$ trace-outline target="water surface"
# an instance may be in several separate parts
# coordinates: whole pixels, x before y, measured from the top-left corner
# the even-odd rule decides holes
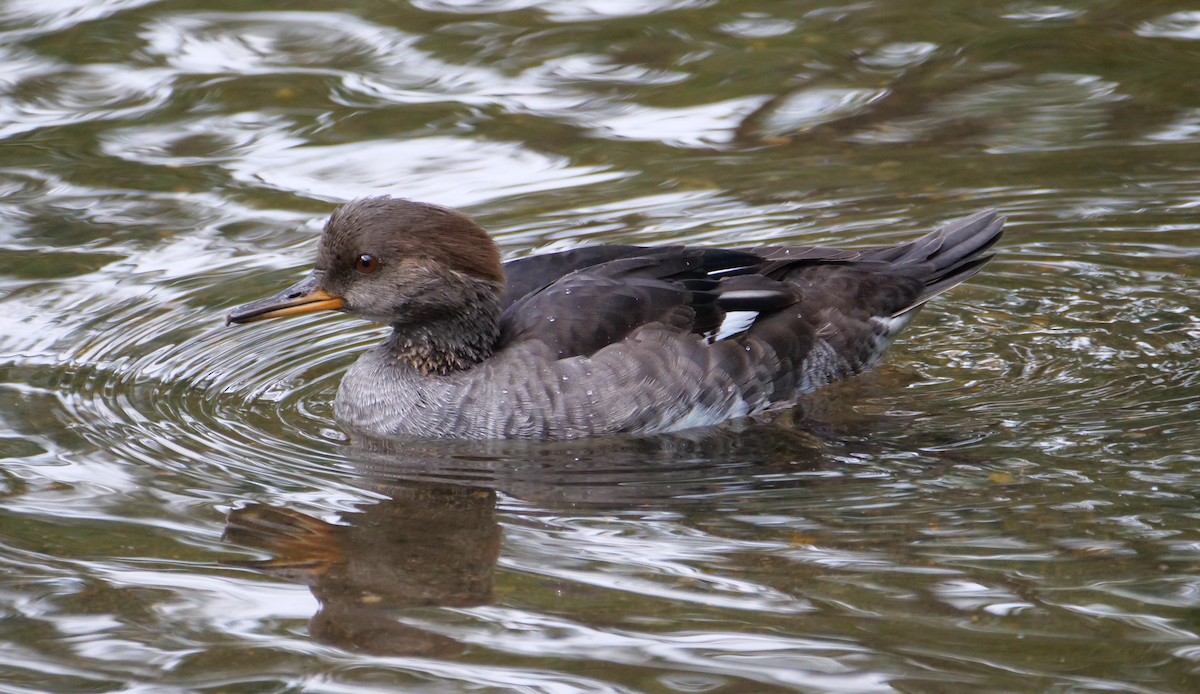
[[[765,2],[722,0],[526,0],[304,3],[5,0],[0,9],[0,691],[493,692],[1194,692],[1200,679],[1200,433],[1200,281],[1200,88],[1200,11],[1185,2]],[[981,275],[928,306],[878,370],[815,395],[782,417],[683,436],[572,443],[394,446],[351,440],[332,421],[330,405],[342,371],[380,330],[334,316],[225,328],[225,310],[283,287],[306,271],[323,218],[340,201],[385,193],[461,207],[493,232],[507,258],[595,242],[873,245],[903,242],[945,221],[991,206],[1010,218],[1000,255]]]

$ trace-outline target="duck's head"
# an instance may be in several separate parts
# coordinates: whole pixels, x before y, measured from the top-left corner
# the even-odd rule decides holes
[[[373,322],[405,326],[442,322],[449,315],[477,313],[480,302],[489,303],[502,292],[504,277],[499,252],[489,235],[467,216],[449,208],[384,196],[356,200],[336,210],[326,224],[319,245],[316,266],[304,279],[271,297],[240,306],[228,314],[227,323],[247,323],[270,318],[294,316],[326,310],[346,311]]]

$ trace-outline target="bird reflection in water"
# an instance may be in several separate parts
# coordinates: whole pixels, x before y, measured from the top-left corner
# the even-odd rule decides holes
[[[289,509],[252,504],[231,511],[223,538],[229,542],[271,553],[271,559],[227,562],[307,584],[321,606],[308,624],[313,639],[351,651],[379,655],[457,656],[464,648],[456,640],[403,624],[397,617],[397,610],[426,606],[467,607],[491,602],[494,570],[498,556],[501,533],[494,514],[496,494],[490,490],[437,483],[412,483],[390,489],[391,498],[342,514],[340,523],[331,523]]]
[[[363,487],[388,498],[376,503],[365,503],[333,524],[292,510],[252,503],[230,512],[224,537],[226,541],[272,554],[272,559],[227,562],[308,585],[321,607],[309,624],[313,639],[350,651],[377,655],[458,656],[465,647],[448,636],[431,633],[403,623],[403,610],[430,606],[469,607],[492,603],[495,568],[499,557],[501,530],[496,508],[498,491],[551,513],[558,508],[575,514],[586,508],[652,510],[718,503],[723,491],[799,485],[816,489],[853,481],[850,477],[806,473],[845,469],[845,459],[831,454],[829,436],[814,436],[810,420],[799,412],[766,425],[727,426],[686,436],[614,437],[568,442],[490,441],[486,442],[388,441],[358,437],[346,446],[347,459],[354,465]],[[834,446],[843,453],[872,444],[842,440]]]

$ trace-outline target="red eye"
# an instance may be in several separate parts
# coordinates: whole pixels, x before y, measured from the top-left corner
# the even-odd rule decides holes
[[[377,258],[368,254],[363,254],[358,257],[356,261],[356,270],[363,274],[369,274],[373,273],[378,269],[379,263]]]

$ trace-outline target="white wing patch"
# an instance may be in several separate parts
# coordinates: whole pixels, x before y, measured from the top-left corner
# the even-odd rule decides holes
[[[725,291],[720,294],[720,300],[741,300],[746,301],[776,299],[782,293],[776,290],[762,289],[743,289],[739,290]]]
[[[741,266],[739,267],[720,268],[708,272],[707,275],[710,277],[719,278],[728,275],[745,274],[746,271],[753,270],[755,266]]]
[[[721,324],[716,330],[709,332],[706,336],[710,343],[715,342],[732,337],[745,331],[752,325],[759,315],[759,311],[729,311],[725,316]]]

